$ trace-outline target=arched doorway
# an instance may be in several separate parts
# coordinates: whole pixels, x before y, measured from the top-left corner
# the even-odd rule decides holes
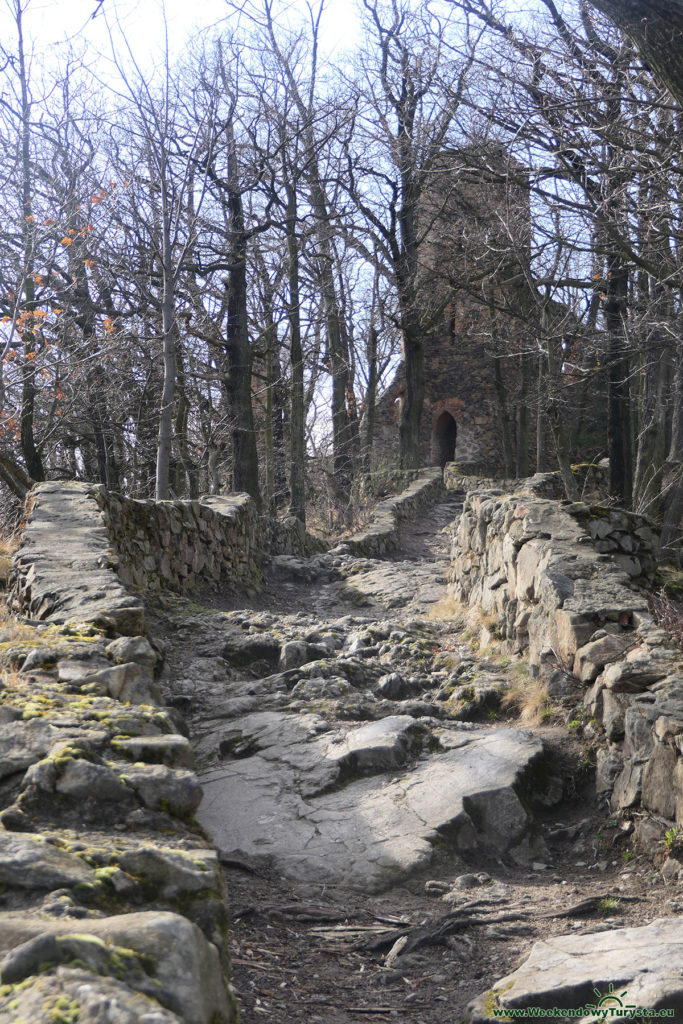
[[[446,464],[454,460],[457,434],[457,427],[455,419],[448,411],[444,410],[435,421],[432,436],[432,463],[440,467],[443,473]]]

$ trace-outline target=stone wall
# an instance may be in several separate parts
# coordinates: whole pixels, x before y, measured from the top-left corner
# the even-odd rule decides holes
[[[32,492],[30,515],[14,570],[14,602],[33,618],[0,629],[0,977],[0,1020],[42,1023],[96,1019],[103,1024],[230,1024],[237,1018],[230,990],[224,879],[216,852],[193,818],[202,794],[182,719],[164,704],[155,677],[163,658],[146,638],[144,608],[139,598],[128,593],[117,575],[99,492],[79,484],[45,483]]]
[[[435,502],[444,490],[440,469],[427,469],[420,472],[412,483],[398,495],[381,502],[375,507],[370,524],[362,531],[344,540],[340,546],[346,553],[366,557],[379,557],[399,546],[399,530],[401,521],[416,517],[421,511]]]
[[[115,634],[140,635],[145,633],[144,607],[139,597],[128,592],[117,573],[118,562],[113,552],[105,517],[96,500],[97,489],[85,484],[57,481],[35,485],[29,497],[28,520],[9,580],[10,602],[15,609],[31,618],[61,623],[70,621],[95,623]]]
[[[258,517],[253,500],[246,494],[205,498],[200,501],[174,501],[134,500],[115,493],[106,493],[102,487],[93,487],[86,492],[94,498],[103,514],[110,541],[116,553],[118,573],[122,581],[146,589],[168,588],[184,594],[196,591],[198,587],[228,586],[233,583],[250,589],[260,584],[260,534]]]
[[[160,660],[157,652],[143,636],[112,639],[96,626],[43,624],[6,626],[0,633],[0,781],[0,1020],[46,1024],[69,1019],[128,1024],[149,1020],[159,1024],[230,1024],[236,1016],[227,978],[229,971],[224,882],[217,854],[193,819],[202,791],[193,769],[193,753],[176,712],[163,707],[154,675]]]
[[[650,523],[643,517],[620,510],[539,498],[530,488],[509,494],[493,489],[469,492],[452,543],[452,590],[456,599],[495,614],[501,633],[513,650],[527,654],[532,674],[543,676],[562,693],[570,676],[580,687],[589,719],[587,732],[602,735],[597,774],[598,791],[610,794],[615,809],[640,805],[666,818],[683,823],[683,655],[651,617],[646,594],[655,566],[657,539]]]
[[[306,532],[300,521],[293,517],[281,520],[258,516],[253,500],[246,493],[226,496],[204,496],[198,501],[139,501],[93,487],[91,492],[104,514],[107,531],[117,554],[118,573],[123,582],[150,590],[167,588],[183,594],[195,592],[199,588],[228,588],[232,585],[249,590],[257,589],[261,581],[260,563],[264,553],[305,555],[326,549],[326,544]]]
[[[258,516],[252,499],[246,494],[204,497],[199,501],[142,501],[107,492],[99,485],[61,481],[39,484],[31,491],[29,520],[10,580],[14,608],[34,618],[60,622],[72,620],[97,623],[120,634],[135,635],[144,633],[144,611],[140,599],[126,590],[126,585],[153,591],[166,588],[186,595],[202,588],[257,588],[261,581],[260,565],[263,554],[311,554],[327,546],[307,533],[300,522],[293,518],[280,521]]]

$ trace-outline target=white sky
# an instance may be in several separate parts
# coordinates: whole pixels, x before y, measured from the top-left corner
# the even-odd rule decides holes
[[[107,19],[113,24],[115,12],[141,67],[154,66],[154,58],[163,51],[163,9],[165,8],[169,34],[169,46],[172,56],[181,50],[185,41],[198,31],[216,26],[222,21],[231,28],[237,24],[237,16],[224,0],[106,0],[96,17],[92,16],[97,7],[97,0],[29,0],[24,17],[26,49],[33,43],[36,57],[45,57],[68,39],[77,53],[85,49],[88,65],[99,65],[98,54],[105,62],[110,52]],[[357,37],[359,21],[354,0],[326,0],[322,24],[322,47],[327,54],[352,46]],[[16,34],[8,8],[14,5],[12,0],[0,0],[0,41],[9,50],[13,50]],[[294,25],[306,12],[305,0],[284,0],[278,5],[281,20],[286,24]],[[98,67],[99,73],[104,73],[104,67]]]

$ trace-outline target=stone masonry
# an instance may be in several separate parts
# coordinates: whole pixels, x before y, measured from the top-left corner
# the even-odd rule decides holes
[[[584,687],[589,725],[605,738],[598,755],[597,790],[610,796],[614,809],[641,806],[669,820],[683,823],[683,656],[673,645],[670,637],[653,622],[643,585],[651,582],[657,539],[646,518],[618,510],[537,498],[532,485],[509,495],[494,489],[469,492],[452,544],[452,590],[455,598],[494,614],[501,634],[515,651],[526,652],[533,675],[544,675],[551,687],[570,675]]]

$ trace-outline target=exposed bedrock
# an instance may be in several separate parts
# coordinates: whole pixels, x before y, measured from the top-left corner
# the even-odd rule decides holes
[[[478,854],[485,857],[509,856],[522,863],[543,852],[527,805],[554,781],[545,764],[542,742],[528,733],[504,729],[482,730],[462,725],[397,716],[345,728],[314,715],[262,712],[232,721],[218,742],[242,745],[253,752],[203,773],[204,799],[197,817],[223,853],[272,860],[279,871],[290,878],[325,881],[371,891],[381,890],[431,865],[442,854]]]

